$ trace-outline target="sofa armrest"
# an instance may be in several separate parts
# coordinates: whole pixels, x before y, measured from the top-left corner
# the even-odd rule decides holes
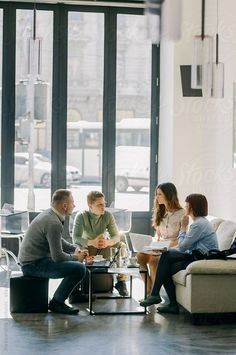
[[[215,259],[217,260],[201,260],[193,262],[186,267],[187,274],[235,274],[236,276],[236,260],[219,260]]]

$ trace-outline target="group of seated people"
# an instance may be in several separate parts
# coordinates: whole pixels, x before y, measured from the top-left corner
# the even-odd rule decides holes
[[[63,278],[49,303],[49,310],[56,313],[77,314],[80,310],[65,303],[68,298],[70,303],[75,303],[81,293],[80,288],[81,281],[87,277],[86,262],[94,255],[100,254],[105,258],[110,258],[110,247],[118,247],[120,243],[120,234],[114,218],[110,212],[106,211],[104,194],[98,191],[92,191],[87,195],[88,210],[76,215],[73,228],[73,245],[63,238],[63,226],[66,216],[70,216],[75,206],[72,194],[68,189],[58,189],[52,196],[51,208],[39,214],[31,223],[22,242],[19,253],[19,261],[24,275],[56,279]],[[169,182],[157,185],[153,206],[152,224],[155,230],[157,240],[170,240],[170,248],[162,252],[161,256],[137,253],[137,260],[141,269],[146,269],[148,274],[147,279],[147,298],[139,302],[143,307],[161,303],[160,290],[163,285],[171,303],[167,305],[161,305],[156,309],[161,313],[178,313],[179,309],[175,294],[175,287],[171,276],[184,268],[193,261],[192,250],[199,250],[203,252],[218,248],[217,237],[209,221],[205,218],[208,213],[208,206],[206,196],[199,194],[192,194],[186,197],[184,210],[180,205],[175,185]],[[120,274],[117,278],[116,288],[121,296],[127,296],[126,275]],[[189,228],[189,215],[193,221]],[[105,232],[109,232],[109,239],[105,237]]]

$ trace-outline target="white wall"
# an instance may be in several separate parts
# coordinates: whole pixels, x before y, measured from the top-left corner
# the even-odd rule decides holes
[[[201,14],[201,0],[183,0],[182,27],[182,37],[180,41],[174,44],[163,40],[161,47],[161,99],[160,122],[159,163],[159,182],[168,181],[173,181],[178,188],[182,204],[186,195],[190,193],[197,192],[206,194],[209,202],[209,214],[236,220],[236,169],[232,169],[233,133],[233,82],[236,82],[236,0],[219,0],[219,11],[220,59],[225,65],[225,99],[201,98],[182,97],[180,70],[180,64],[191,64],[192,48],[192,36],[200,34]],[[215,36],[216,28],[216,0],[207,0],[206,5],[206,34]]]

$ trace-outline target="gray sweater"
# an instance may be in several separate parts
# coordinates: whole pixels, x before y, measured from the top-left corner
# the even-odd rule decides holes
[[[57,262],[71,260],[77,260],[77,258],[74,254],[76,247],[63,239],[63,227],[62,222],[59,217],[51,208],[39,214],[34,220],[33,220],[28,229],[22,242],[19,252],[19,256],[18,256],[20,264],[24,265],[46,257],[51,257],[53,261]]]

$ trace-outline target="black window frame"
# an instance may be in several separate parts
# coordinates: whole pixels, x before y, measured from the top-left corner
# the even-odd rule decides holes
[[[52,91],[52,122],[51,161],[52,165],[51,194],[58,188],[66,187],[67,111],[67,65],[68,43],[68,12],[92,12],[104,14],[104,85],[103,108],[103,155],[102,188],[109,205],[114,200],[115,192],[115,149],[116,127],[116,42],[117,20],[117,14],[143,15],[143,9],[137,8],[73,5],[37,3],[37,10],[53,11],[53,68]],[[14,203],[14,156],[15,134],[15,78],[16,10],[21,9],[33,9],[34,3],[8,2],[2,2],[0,6],[3,10],[3,41],[2,90],[2,132],[1,143],[2,147],[1,182],[1,203]],[[148,212],[141,211],[133,212],[133,224],[140,227],[139,231],[151,232],[150,217],[158,173],[158,140],[159,128],[158,124],[160,92],[160,47],[152,44],[152,67],[151,90],[151,128],[150,145],[151,149],[150,162],[150,200]],[[142,222],[137,224],[138,220]],[[143,223],[145,219],[145,227]]]

